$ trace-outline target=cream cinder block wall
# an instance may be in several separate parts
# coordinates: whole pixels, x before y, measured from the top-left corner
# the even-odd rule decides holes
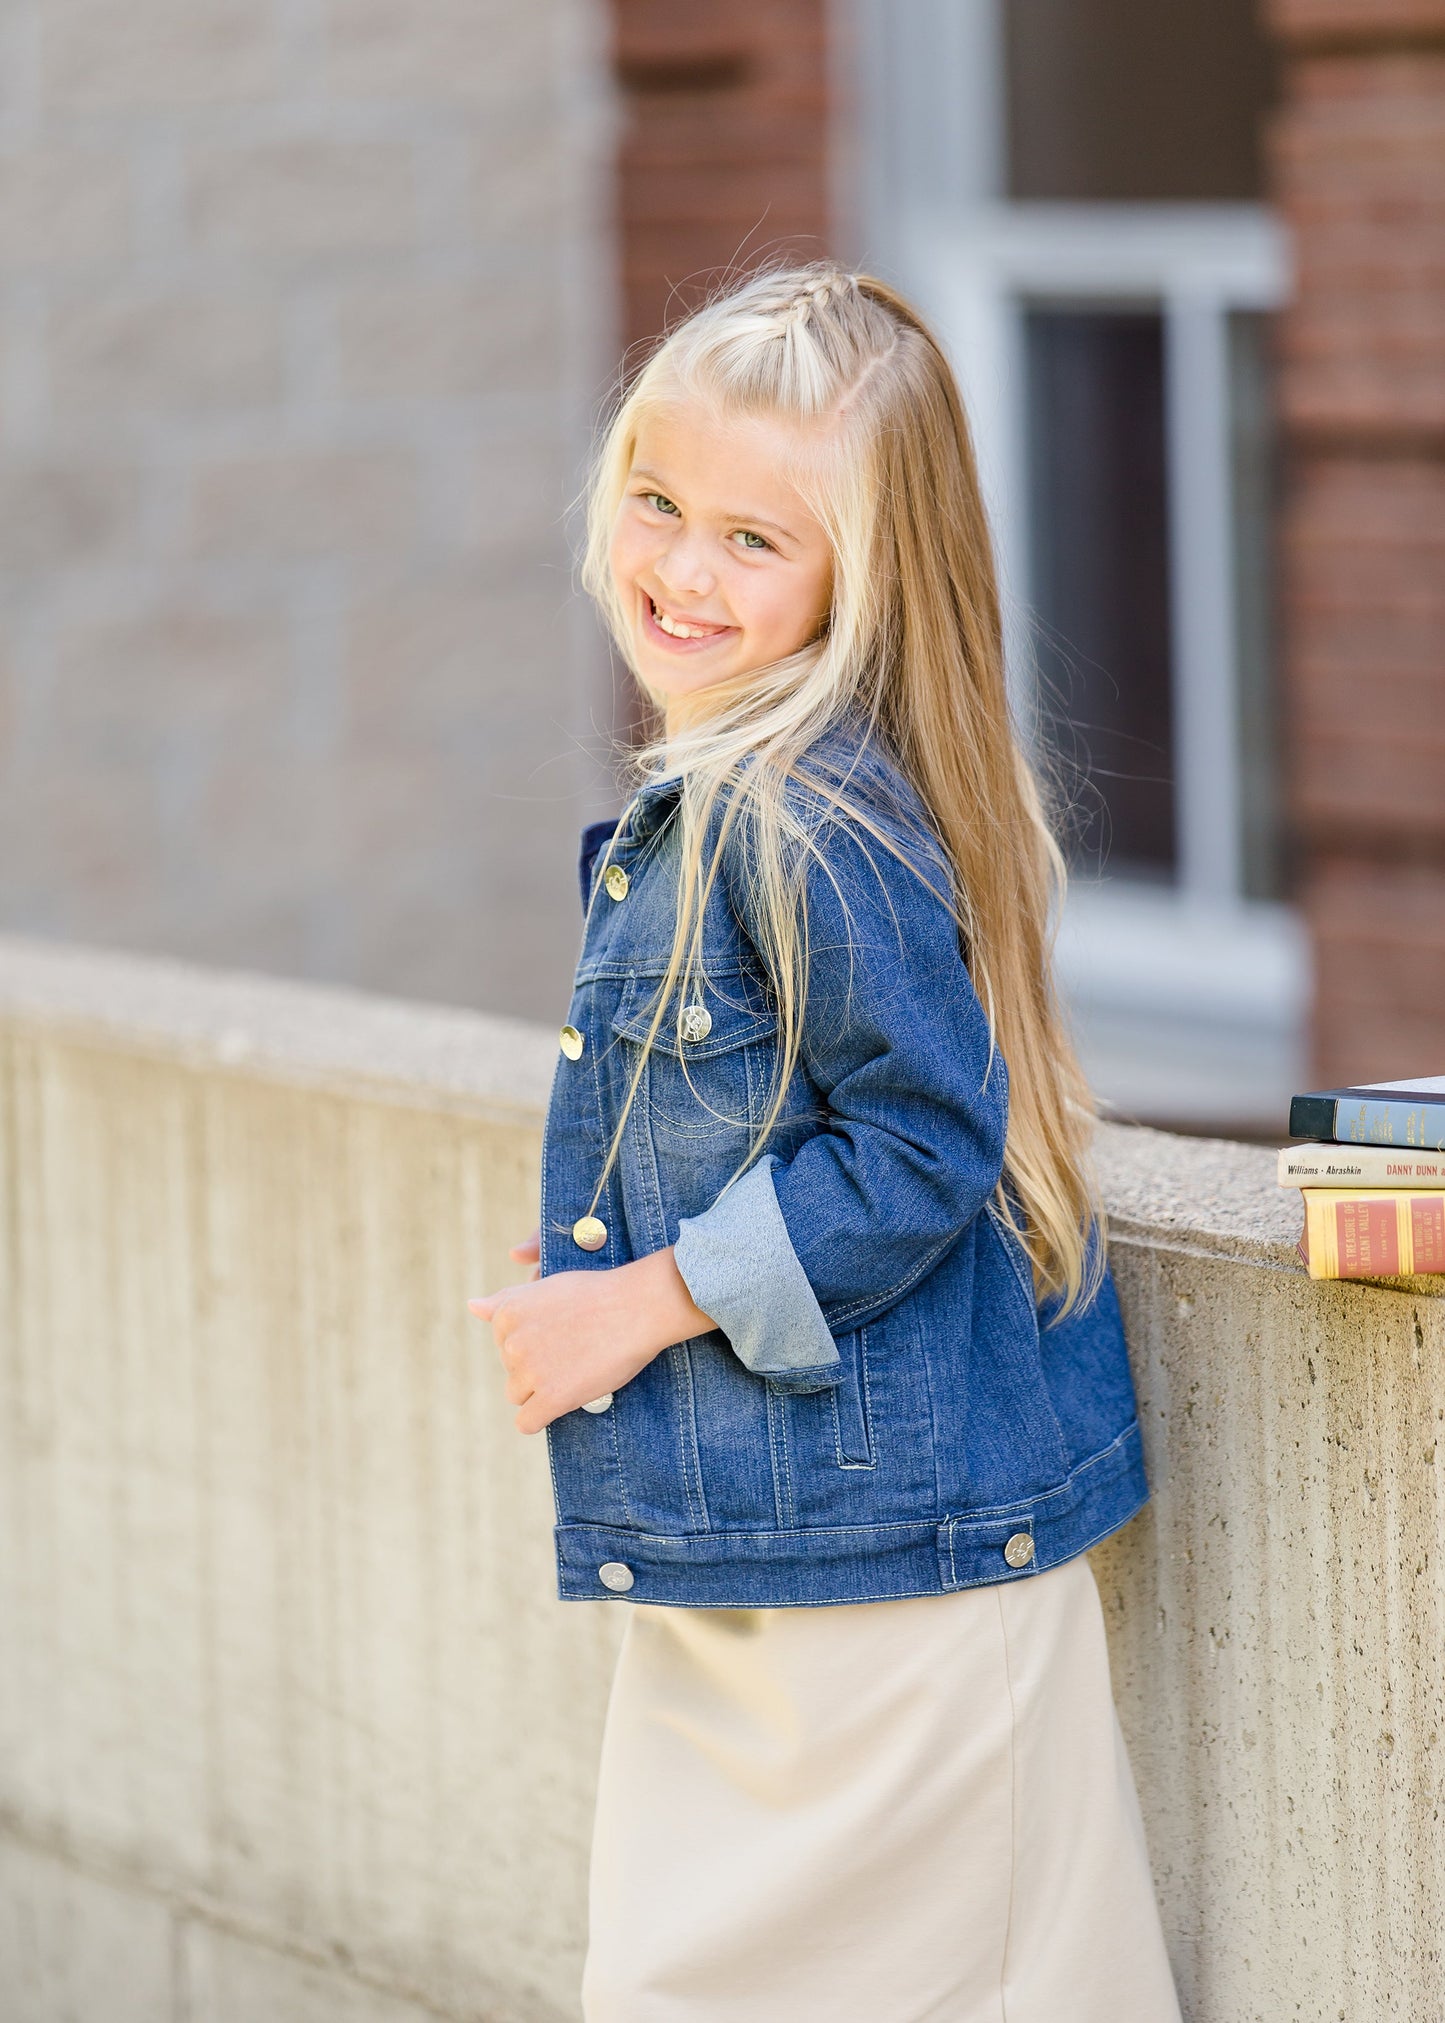
[[[550,1017],[569,987],[576,926],[565,904],[577,825],[609,787],[600,754],[612,709],[598,638],[574,593],[563,516],[616,349],[607,199],[611,137],[599,0],[13,0],[0,16],[0,926]]]
[[[576,2023],[592,1781],[611,1660],[626,1603],[555,1601],[545,1448],[514,1433],[486,1330],[465,1313],[466,1294],[509,1277],[505,1245],[535,1220],[540,1118],[555,1057],[553,1032],[493,1017],[14,940],[0,945],[0,2007],[5,2023]],[[1110,1627],[1113,1668],[1188,2023],[1439,2023],[1438,1936],[1445,1905],[1445,1600],[1437,1570],[1445,1513],[1445,1304],[1436,1281],[1388,1288],[1312,1285],[1292,1254],[1298,1205],[1278,1192],[1267,1152],[1107,1127],[1101,1151],[1154,1495],[1149,1508],[1093,1556]]]

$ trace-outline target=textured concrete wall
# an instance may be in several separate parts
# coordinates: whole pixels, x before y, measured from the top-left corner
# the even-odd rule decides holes
[[[12,941],[0,947],[0,2009],[6,2023],[407,2023],[435,2017],[518,2023],[575,2017],[593,1767],[619,1610],[553,1600],[545,1451],[513,1434],[485,1331],[465,1315],[465,1295],[506,1274],[505,1245],[534,1220],[539,1116],[555,1054],[549,1030],[349,994]],[[1296,1218],[1264,1152],[1109,1128],[1102,1147],[1155,1499],[1095,1560],[1188,2023],[1440,2023],[1438,1936],[1445,1910],[1445,1614],[1438,1568],[1445,1522],[1445,1304],[1425,1281],[1395,1289],[1313,1286],[1291,1256]]]
[[[12,0],[0,13],[0,924],[16,932],[77,938],[545,1016],[568,987],[576,924],[565,903],[580,801],[597,780],[576,747],[597,744],[611,711],[592,625],[574,598],[562,519],[615,342],[607,216],[611,133],[601,0]]]
[[[1445,1591],[1445,1305],[1439,1278],[1358,1287],[1311,1283],[1295,1257],[1299,1203],[1276,1187],[1271,1152],[1116,1129],[1106,1131],[1103,1163],[1154,1496],[1153,1505],[1094,1557],[1109,1620],[1116,1692],[1133,1751],[1172,1953],[1190,2023],[1371,2023],[1385,2017],[1440,2023],[1440,1936],[1445,1915]]]

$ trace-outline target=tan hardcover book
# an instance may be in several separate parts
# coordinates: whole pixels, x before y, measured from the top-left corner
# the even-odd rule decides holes
[[[1445,1273],[1445,1187],[1429,1189],[1342,1189],[1304,1186],[1305,1227],[1299,1250],[1312,1278],[1345,1279]]]
[[[1445,1153],[1412,1152],[1391,1147],[1321,1143],[1282,1148],[1278,1154],[1278,1179],[1280,1186],[1359,1190],[1368,1189],[1445,1188]]]

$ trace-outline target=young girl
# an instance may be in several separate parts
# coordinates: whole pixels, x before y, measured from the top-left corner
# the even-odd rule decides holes
[[[583,835],[584,940],[546,1123],[540,1230],[510,1254],[537,1262],[527,1282],[470,1303],[493,1327],[520,1431],[549,1431],[561,1595],[631,1602],[608,1712],[593,1844],[584,2012],[601,2023],[1178,2023],[1137,1801],[1112,1699],[1100,1602],[1085,1554],[1147,1498],[1132,1384],[1088,1161],[1093,1106],[1053,996],[1048,940],[1062,866],[1006,705],[997,592],[968,429],[947,361],[918,316],[882,282],[822,265],[759,277],[684,322],[656,349],[609,428],[591,495],[588,581],[662,726],[627,810]]]

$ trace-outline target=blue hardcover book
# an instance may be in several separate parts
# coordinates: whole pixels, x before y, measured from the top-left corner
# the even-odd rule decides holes
[[[1445,1075],[1296,1095],[1290,1103],[1289,1130],[1290,1137],[1329,1142],[1389,1145],[1419,1151],[1445,1151]]]

